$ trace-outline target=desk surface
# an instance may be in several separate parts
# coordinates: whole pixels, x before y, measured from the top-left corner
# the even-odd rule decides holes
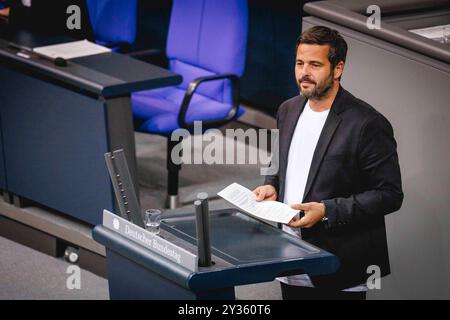
[[[72,59],[68,60],[67,66],[61,67],[31,52],[26,52],[30,57],[17,56],[18,50],[9,46],[10,41],[29,47],[67,42],[73,39],[58,37],[46,37],[21,31],[19,37],[17,32],[12,35],[1,34],[0,43],[0,64],[22,70],[28,73],[62,83],[66,86],[72,87],[78,90],[84,90],[91,94],[106,97],[126,95],[132,92],[173,85],[181,83],[182,77],[167,70],[138,60],[123,54],[118,54],[113,52]]]
[[[211,212],[210,217],[210,233],[212,252],[214,254],[235,266],[256,263],[263,263],[283,261],[291,259],[307,258],[315,254],[324,253],[318,248],[314,247],[298,238],[291,235],[265,223],[263,223],[239,211],[230,209],[228,210]],[[191,214],[188,214],[174,218],[163,219],[162,228],[184,240],[196,246],[196,231],[195,216]]]

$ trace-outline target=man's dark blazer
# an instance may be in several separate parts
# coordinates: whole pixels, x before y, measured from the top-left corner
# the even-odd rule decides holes
[[[302,228],[302,239],[338,256],[341,264],[338,272],[330,275],[312,277],[312,281],[316,287],[326,287],[332,289],[343,289],[366,283],[368,278],[367,267],[374,264],[380,267],[382,276],[390,274],[384,216],[399,209],[403,200],[403,196],[400,171],[393,130],[388,120],[371,106],[355,97],[347,91],[340,87],[323,128],[313,156],[302,203],[324,201],[328,223],[320,222],[311,228]],[[265,183],[274,186],[278,193],[278,201],[283,201],[289,148],[299,117],[305,106],[306,100],[303,96],[297,96],[283,103],[278,110],[277,123],[279,130],[279,169],[278,174],[266,177]]]

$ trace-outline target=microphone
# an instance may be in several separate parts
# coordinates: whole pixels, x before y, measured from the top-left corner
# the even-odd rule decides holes
[[[196,214],[196,231],[197,235],[198,257],[198,265],[201,267],[207,267],[212,265],[211,254],[211,241],[210,243],[209,220],[208,193],[202,192],[197,195],[197,199],[194,203]]]
[[[33,51],[37,56],[43,59],[53,62],[56,66],[60,67],[64,67],[67,66],[67,60],[61,57],[56,57],[54,58],[50,57],[37,53]]]
[[[29,57],[31,53],[33,53],[37,56],[39,57],[53,62],[56,66],[63,67],[67,66],[67,60],[61,57],[52,58],[44,55],[39,54],[33,51],[33,49],[28,47],[11,42],[9,42],[8,46],[21,52],[26,52]]]
[[[53,61],[56,66],[64,67],[67,66],[67,60],[61,57],[56,57]]]

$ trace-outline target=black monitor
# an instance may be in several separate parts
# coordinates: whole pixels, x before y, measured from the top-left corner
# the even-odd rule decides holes
[[[120,149],[115,151],[106,153],[104,154],[106,163],[113,187],[116,198],[116,203],[118,204],[120,216],[128,220],[141,227],[144,227],[144,223],[141,212],[141,209],[128,166],[123,149]]]

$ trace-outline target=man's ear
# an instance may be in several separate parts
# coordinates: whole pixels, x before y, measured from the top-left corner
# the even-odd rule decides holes
[[[334,79],[337,80],[342,76],[345,64],[343,61],[341,61],[337,63],[334,69]]]

